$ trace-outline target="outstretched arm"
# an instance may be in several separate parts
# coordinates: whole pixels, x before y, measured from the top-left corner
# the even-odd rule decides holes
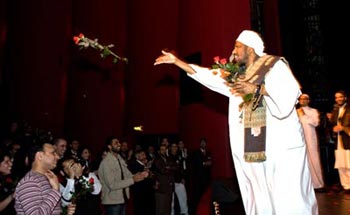
[[[169,52],[162,50],[162,55],[158,57],[155,61],[154,65],[165,64],[173,64],[177,66],[186,72],[190,74],[194,74],[195,72],[189,65],[189,64],[182,60],[181,60],[178,58],[173,54]]]

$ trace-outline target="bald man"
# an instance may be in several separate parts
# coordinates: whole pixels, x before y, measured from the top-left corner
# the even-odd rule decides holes
[[[309,166],[306,154],[306,145],[303,136],[302,126],[298,118],[295,106],[301,93],[300,87],[287,62],[283,57],[272,56],[264,53],[264,44],[258,33],[248,30],[243,30],[236,40],[231,59],[247,68],[244,76],[240,76],[234,84],[227,84],[218,71],[192,64],[188,64],[171,53],[162,51],[162,55],[156,59],[154,65],[167,64],[174,64],[183,70],[192,78],[212,90],[228,97],[229,101],[229,131],[232,156],[246,214],[250,215],[257,214],[291,214],[295,215],[318,214],[318,208],[311,180]],[[243,97],[248,94],[253,94],[253,99],[249,101],[243,101]]]

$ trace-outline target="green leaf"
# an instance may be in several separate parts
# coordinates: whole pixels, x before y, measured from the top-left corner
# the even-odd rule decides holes
[[[231,63],[229,63],[225,65],[226,69],[225,70],[229,71],[233,72],[231,71],[235,71],[235,66]]]
[[[102,52],[102,53],[104,56],[105,57],[109,56],[110,54],[110,50],[108,48],[104,48]]]
[[[220,68],[219,65],[216,64],[212,65],[213,70],[214,69],[216,69]]]
[[[248,102],[253,98],[253,94],[247,94],[243,96],[243,100],[244,102]]]

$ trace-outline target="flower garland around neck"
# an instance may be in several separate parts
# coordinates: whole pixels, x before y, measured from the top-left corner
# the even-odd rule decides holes
[[[214,62],[214,63],[211,68],[216,70],[212,72],[214,73],[212,74],[217,75],[219,71],[220,72],[220,76],[229,84],[233,84],[235,82],[240,78],[244,78],[246,70],[246,66],[244,65],[240,65],[236,62],[228,62],[226,58],[220,58],[220,56],[216,56],[213,58]],[[254,95],[252,94],[245,94],[247,95],[242,96],[244,103],[248,103],[252,99]]]
[[[101,52],[100,53],[101,58],[107,58],[108,56],[112,56],[113,58],[113,63],[117,63],[119,61],[123,61],[126,63],[128,63],[128,59],[123,57],[121,57],[112,51],[111,48],[115,46],[113,44],[105,45],[101,45],[98,41],[98,39],[94,39],[94,40],[87,38],[89,37],[83,36],[85,35],[81,33],[77,36],[74,36],[73,39],[76,45],[80,46],[80,49],[91,47]]]

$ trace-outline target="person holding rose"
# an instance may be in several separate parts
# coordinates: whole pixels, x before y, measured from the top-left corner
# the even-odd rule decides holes
[[[101,191],[101,184],[97,176],[86,167],[80,163],[73,157],[67,157],[63,159],[60,171],[64,179],[60,183],[60,191],[62,195],[62,207],[64,208],[72,203],[76,204],[76,210],[75,215],[90,215],[101,214],[99,195]]]
[[[294,76],[287,61],[282,57],[264,54],[264,43],[259,34],[250,30],[243,30],[236,40],[230,59],[246,67],[245,73],[240,75],[234,83],[229,83],[222,77],[219,69],[211,69],[187,63],[170,52],[165,51],[155,60],[154,65],[167,64],[173,64],[185,71],[190,77],[212,90],[228,97],[229,98],[228,117],[230,142],[234,166],[238,181],[246,214],[288,214],[301,215],[318,213],[318,207],[312,184],[306,150],[306,146],[303,134],[303,129],[298,117],[295,106],[301,93],[300,85]]]

